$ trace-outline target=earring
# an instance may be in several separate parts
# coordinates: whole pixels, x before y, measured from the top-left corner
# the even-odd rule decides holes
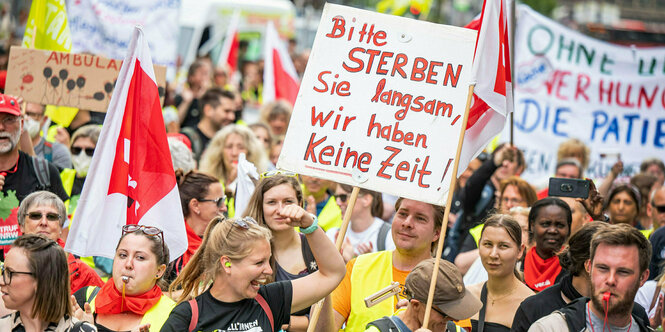
[[[227,262],[229,261],[225,262],[225,266],[227,267],[231,267],[231,262]]]
[[[157,280],[158,279],[161,277],[158,273],[156,276]]]

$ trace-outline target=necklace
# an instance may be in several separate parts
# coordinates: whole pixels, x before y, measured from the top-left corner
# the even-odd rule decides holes
[[[501,296],[496,298],[490,295],[491,305],[494,306],[496,300],[501,300],[513,294],[514,290],[517,288],[518,284],[515,284],[507,293]],[[489,291],[488,294],[489,296]]]

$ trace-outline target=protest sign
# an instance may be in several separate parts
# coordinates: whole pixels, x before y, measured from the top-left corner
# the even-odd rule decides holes
[[[338,182],[440,205],[444,204],[452,173],[467,98],[476,32],[471,30],[375,13],[342,6],[326,4],[299,92],[277,167]]]
[[[515,144],[524,150],[528,167],[522,177],[535,183],[546,183],[546,178],[555,173],[557,146],[568,138],[578,138],[591,148],[590,165],[584,176],[592,178],[604,177],[616,160],[616,152],[620,152],[627,174],[638,173],[640,161],[649,157],[658,157],[662,159],[665,154],[665,48],[633,48],[610,44],[588,37],[564,27],[538,14],[526,7],[521,7],[516,33],[515,52]],[[600,155],[615,155],[611,160]]]
[[[151,50],[154,64],[175,68],[176,64],[176,48],[178,44],[179,27],[178,22],[178,13],[180,9],[181,0],[108,1],[104,0],[79,0],[75,1],[67,1],[67,9],[72,39],[72,52],[89,52],[116,59],[123,59],[127,51],[132,33],[135,25],[142,25]]]
[[[52,105],[67,106],[101,112],[106,112],[123,61],[93,55],[29,49],[18,47],[11,47],[5,93],[21,97],[28,102]],[[154,66],[155,74],[159,83],[159,92],[162,99],[164,95],[166,68],[162,66]]]

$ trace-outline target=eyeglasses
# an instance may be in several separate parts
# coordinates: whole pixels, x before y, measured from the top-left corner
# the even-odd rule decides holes
[[[345,202],[346,202],[349,196],[348,194],[339,194],[335,195],[336,198],[340,200],[340,202],[344,203]]]
[[[652,204],[652,205],[658,212],[659,213],[665,213],[665,205],[656,205]]]
[[[9,126],[14,125],[22,118],[19,116],[10,116],[3,118],[0,122],[4,126]]]
[[[71,153],[74,155],[78,155],[83,151],[85,151],[85,154],[91,157],[93,156],[95,148],[87,148],[75,147],[71,147]]]
[[[433,311],[435,311],[441,315],[444,319],[450,317],[444,313],[439,309],[435,306],[433,306],[431,307]]]
[[[279,175],[290,177],[296,177],[299,175],[298,174],[293,172],[281,170],[271,170],[273,171],[268,171],[261,174],[260,175],[260,179],[267,178]]]
[[[46,213],[44,214],[40,212],[29,212],[27,215],[29,219],[36,221],[40,220],[45,216],[48,221],[59,221],[60,219],[60,215],[56,213]]]
[[[162,246],[164,256],[167,260],[166,253],[166,249],[164,239],[163,231],[157,227],[151,226],[142,225],[134,224],[130,224],[122,226],[122,235],[135,232],[140,231],[146,235],[151,236],[156,236],[160,238]]]
[[[239,219],[233,219],[234,225],[234,226],[247,230],[250,228],[250,224],[258,225],[258,224],[255,219],[249,216]]]
[[[220,208],[225,204],[227,197],[226,195],[213,199],[200,199],[197,201],[202,202],[214,202],[218,208]]]
[[[11,283],[12,278],[14,274],[24,274],[34,276],[34,273],[30,272],[12,271],[6,268],[5,265],[1,265],[3,266],[0,266],[0,272],[2,273],[3,283],[6,285],[10,285]]]

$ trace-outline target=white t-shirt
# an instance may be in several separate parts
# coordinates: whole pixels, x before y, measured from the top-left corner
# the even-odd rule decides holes
[[[353,231],[350,226],[353,221],[350,222],[345,236],[350,240],[355,252],[359,244],[371,242],[373,248],[372,252],[376,252],[378,247],[377,240],[378,235],[381,225],[385,223],[382,219],[375,217],[372,225],[364,231],[359,233]],[[396,248],[393,241],[391,231],[388,231],[385,239],[385,250],[393,250]],[[340,229],[339,227],[329,229],[326,233],[331,240],[331,241],[335,242],[336,236]]]
[[[657,281],[653,280],[647,280],[643,286],[639,288],[638,292],[636,294],[634,301],[639,304],[647,311],[648,317],[652,318],[655,314],[656,309],[658,305],[658,300],[654,305],[651,311],[649,311],[649,307],[653,299],[653,297],[657,287]],[[662,294],[665,290],[661,290]]]

